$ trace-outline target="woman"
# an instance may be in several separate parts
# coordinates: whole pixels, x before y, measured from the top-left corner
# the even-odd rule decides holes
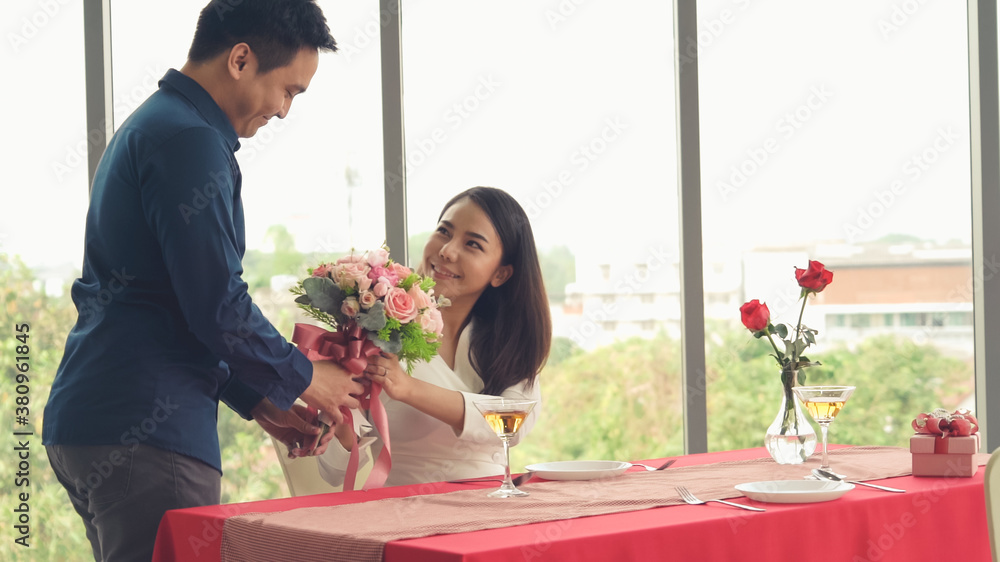
[[[531,227],[523,209],[509,194],[496,188],[474,187],[454,197],[444,207],[437,226],[426,245],[417,271],[436,280],[435,294],[449,297],[451,305],[441,309],[444,330],[437,356],[431,362],[416,364],[411,378],[392,355],[371,357],[364,376],[383,387],[382,398],[388,415],[392,450],[392,468],[385,485],[400,485],[502,474],[504,470],[501,443],[472,402],[483,395],[541,400],[536,378],[548,355],[551,337],[551,319]],[[340,423],[335,430],[336,439],[319,459],[320,475],[334,486],[342,483],[355,428]],[[537,403],[514,440],[530,431],[541,409]],[[368,456],[360,451],[364,463]]]

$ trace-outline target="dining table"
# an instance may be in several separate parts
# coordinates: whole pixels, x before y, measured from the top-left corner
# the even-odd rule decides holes
[[[439,482],[171,510],[161,519],[153,561],[383,560],[387,562],[493,562],[545,560],[588,561],[626,560],[773,561],[793,560],[861,562],[952,560],[987,562],[991,559],[983,484],[986,453],[973,456],[978,469],[974,476],[913,477],[908,448],[830,445],[830,465],[850,478],[905,490],[900,494],[857,485],[845,492],[792,500],[773,495],[762,501],[745,496],[736,486],[747,483],[800,482],[821,464],[817,454],[797,465],[778,465],[762,447],[639,460],[654,467],[673,457],[677,462],[663,471],[649,471],[635,464],[622,473],[585,480],[548,480],[537,475],[519,487],[531,495],[521,498],[487,498],[486,494],[499,486],[495,480],[457,483]],[[692,505],[682,500],[675,487],[684,486],[701,499],[722,499],[765,510],[750,511],[719,503]]]

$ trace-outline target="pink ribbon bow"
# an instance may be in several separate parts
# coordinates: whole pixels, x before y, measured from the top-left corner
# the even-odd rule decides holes
[[[366,337],[364,329],[352,322],[334,332],[312,325],[297,323],[294,328],[292,340],[309,360],[333,360],[355,375],[359,375],[364,372],[368,357],[380,353],[380,349]],[[364,490],[383,486],[391,468],[391,451],[387,415],[379,397],[381,392],[381,385],[372,383],[368,394],[359,398],[362,408],[370,410],[373,423],[383,442],[383,447],[363,487]],[[354,490],[359,461],[359,451],[357,435],[353,434],[354,445],[351,450],[343,486],[344,491]],[[349,409],[342,408],[344,423],[353,426],[353,417]]]

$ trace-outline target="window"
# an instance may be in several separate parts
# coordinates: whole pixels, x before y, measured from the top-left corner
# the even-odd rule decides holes
[[[579,4],[519,0],[497,3],[444,0],[404,5],[402,23],[408,222],[411,239],[431,229],[444,203],[460,191],[480,184],[504,189],[520,202],[531,220],[553,313],[555,345],[571,344],[598,360],[638,337],[646,339],[643,349],[655,349],[654,333],[639,334],[637,320],[652,315],[677,322],[677,310],[640,310],[658,306],[627,295],[677,295],[677,215],[674,79],[670,38],[672,3],[641,0]],[[586,442],[577,447],[546,436],[541,427],[511,454],[529,456],[532,447],[550,446],[566,455],[586,455]],[[547,388],[574,387],[583,362],[561,364],[551,358],[544,371]],[[655,370],[651,367],[630,368],[616,361],[601,373],[622,380],[647,380]],[[663,453],[662,442],[622,439],[619,450],[640,457]],[[669,382],[656,383],[658,388],[679,387],[679,340],[665,339],[657,345],[670,348]],[[659,399],[666,410],[681,411],[679,394],[665,391]],[[555,391],[546,397],[546,412],[555,412],[566,393]],[[557,306],[561,294],[583,305],[581,311]],[[652,419],[635,416],[627,423],[650,425]],[[642,354],[643,365],[654,363],[653,354]],[[573,260],[555,259],[567,248]],[[558,419],[566,428],[579,420]],[[681,441],[670,444],[679,452]]]
[[[972,302],[949,302],[948,292],[972,277],[968,48],[966,4],[916,3],[902,26],[892,13],[898,2],[855,2],[836,10],[800,1],[763,3],[698,0],[699,85],[704,264],[718,261],[743,262],[743,295],[768,303],[773,321],[795,324],[800,305],[792,267],[803,268],[810,259],[822,261],[835,275],[833,283],[806,307],[803,323],[819,330],[817,347],[808,351],[811,360],[839,352],[824,328],[844,325],[831,314],[829,327],[821,325],[825,306],[851,311],[846,323],[856,330],[844,344],[876,354],[915,342],[942,351],[964,336],[970,350],[973,336],[903,329],[944,323],[940,317],[924,313],[928,303],[949,303],[954,312]],[[848,372],[816,367],[809,370],[830,385],[866,381],[871,394],[857,394],[845,411],[858,427],[881,428],[882,405],[870,401],[892,383],[867,370],[872,361]],[[732,381],[709,388],[709,444],[725,442],[725,425],[713,425],[713,417],[736,407],[738,388]],[[943,401],[958,404],[973,381],[971,351],[955,363],[959,378],[938,384]],[[900,328],[869,330],[872,314],[883,314],[887,307],[902,310]],[[766,425],[775,413],[761,410],[756,426]],[[903,447],[906,420],[898,419],[896,433]],[[734,312],[726,311],[734,330],[742,329]]]
[[[384,219],[378,33],[378,2],[373,1],[345,3],[319,1],[340,51],[321,54],[319,67],[306,93],[296,97],[286,119],[273,119],[250,139],[241,139],[241,147],[236,154],[242,170],[248,253],[254,250],[274,251],[276,245],[293,245],[279,250],[336,258],[354,249],[378,247],[385,238]],[[157,87],[157,82],[168,69],[184,64],[197,18],[206,0],[184,0],[152,7],[143,3],[118,1],[112,3],[114,114],[116,127]],[[270,274],[305,273],[301,271],[255,272],[250,259],[246,273],[252,286],[264,287]],[[286,295],[280,291],[276,298],[283,301]]]
[[[966,312],[952,312],[947,314],[946,325],[951,326],[971,327],[973,324],[973,320],[972,313]]]
[[[854,314],[849,317],[850,319],[850,326],[853,328],[868,328],[871,324],[871,316],[866,314]]]
[[[759,298],[770,303],[775,320],[795,321],[796,292],[788,269],[814,257],[838,273],[836,282],[807,308],[806,324],[825,329],[854,323],[822,308],[883,315],[883,332],[936,346],[935,333],[971,342],[971,300],[920,308],[914,294],[894,288],[896,296],[875,291],[892,267],[928,264],[927,254],[944,251],[970,256],[968,90],[965,5],[920,3],[902,25],[889,25],[896,4],[884,0],[829,13],[806,3],[763,3],[699,0],[705,277],[739,277],[727,290],[705,290],[708,320],[744,333],[723,299]],[[658,325],[679,325],[677,270],[673,74],[662,31],[673,26],[670,3],[644,1],[552,7],[522,0],[499,7],[455,1],[406,4],[404,58],[410,234],[426,233],[447,197],[474,184],[497,185],[515,194],[531,216],[557,313],[556,334],[591,352],[613,344],[635,318],[601,298],[608,288],[629,287],[634,294],[653,294]],[[379,95],[378,4],[372,1],[343,5],[322,1],[342,53],[324,56],[310,92],[297,101],[290,117],[245,144],[239,155],[246,176],[249,250],[268,251],[291,240],[296,252],[330,254],[377,245],[384,236]],[[0,60],[37,84],[32,100],[59,124],[42,132],[22,111],[9,117],[20,134],[4,137],[4,151],[24,162],[8,170],[3,189],[16,204],[1,211],[0,252],[18,255],[37,267],[78,268],[86,197],[84,100],[50,93],[82,90],[81,10],[61,2],[56,16],[35,5],[8,9],[14,26]],[[114,123],[120,124],[168,68],[182,63],[193,22],[204,0],[184,0],[166,7],[113,1]],[[68,236],[34,237],[21,209],[45,208]],[[605,220],[574,226],[594,205],[608,217],[628,217],[628,229],[611,233]],[[775,228],[731,230],[749,217],[763,217]],[[65,65],[62,72],[39,73],[39,57]],[[619,334],[596,331],[597,322],[618,322]],[[965,326],[968,331],[918,330],[928,326]],[[553,258],[559,248],[571,252],[570,266]],[[808,227],[792,228],[789,222],[807,213]],[[935,278],[925,271],[911,280],[929,283]],[[644,263],[648,280],[629,268]],[[819,354],[830,348],[821,328]],[[491,21],[489,26],[455,25],[467,21]],[[22,145],[53,147],[37,151],[19,151]],[[562,309],[556,295],[578,304]],[[518,29],[518,41],[511,45],[509,29]],[[734,392],[718,383],[709,392]],[[822,18],[824,26],[797,25]],[[274,165],[302,161],[304,166]]]
[[[61,294],[71,280],[77,276],[82,262],[83,237],[88,196],[88,139],[84,97],[85,87],[83,44],[83,10],[80,2],[57,3],[21,3],[6,5],[4,45],[0,50],[0,63],[12,78],[1,95],[7,111],[5,117],[6,134],[0,136],[0,149],[6,158],[0,188],[4,203],[0,208],[0,253],[4,260],[20,259],[24,261],[52,294]],[[58,330],[65,336],[69,326],[47,326],[45,330]],[[29,90],[14,88],[14,82],[20,83]]]

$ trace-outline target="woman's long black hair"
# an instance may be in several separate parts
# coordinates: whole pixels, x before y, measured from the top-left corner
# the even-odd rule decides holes
[[[548,357],[551,343],[552,325],[548,302],[531,227],[526,213],[516,200],[503,190],[490,187],[474,187],[455,196],[443,208],[439,221],[450,206],[467,197],[486,213],[498,235],[503,248],[502,265],[511,265],[513,270],[510,279],[498,287],[488,285],[471,310],[470,317],[476,323],[472,333],[469,354],[470,362],[484,382],[483,394],[498,395],[507,388],[525,380],[531,385]]]

